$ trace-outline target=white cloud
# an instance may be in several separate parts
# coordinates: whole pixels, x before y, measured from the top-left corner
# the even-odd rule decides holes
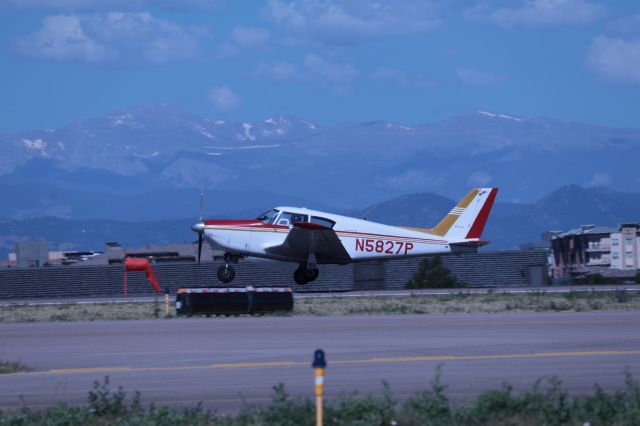
[[[432,174],[427,173],[426,170],[410,169],[399,175],[390,177],[385,186],[393,188],[399,188],[410,191],[423,189],[426,187],[436,187],[442,185],[445,179],[442,175]]]
[[[313,80],[329,84],[334,94],[344,94],[349,92],[350,86],[357,76],[357,70],[351,64],[340,64],[329,62],[318,56],[313,54],[307,54],[304,59],[305,73]]]
[[[331,62],[317,55],[309,54],[304,57],[301,65],[296,65],[286,61],[280,61],[269,63],[263,63],[259,64],[255,71],[255,75],[267,77],[273,80],[280,81],[298,81],[311,83],[324,88],[328,86],[334,95],[345,95],[351,91],[351,86],[358,76],[358,72],[353,65]]]
[[[186,30],[165,20],[156,18],[147,13],[131,13],[112,12],[101,14],[57,15],[45,17],[38,31],[18,38],[16,43],[18,51],[25,56],[60,61],[79,61],[87,63],[97,63],[112,62],[130,64],[160,64],[176,60],[192,59],[200,55],[199,41],[205,33],[199,29]]]
[[[492,176],[488,173],[484,171],[475,171],[469,176],[468,181],[469,186],[476,186],[483,187],[489,184],[493,180]]]
[[[517,8],[500,7],[494,10],[488,2],[480,3],[464,12],[467,18],[473,20],[488,21],[504,27],[524,26],[531,27],[566,25],[578,25],[591,23],[602,17],[606,12],[606,8],[601,5],[584,0],[525,0]]]
[[[640,84],[640,38],[628,41],[621,38],[596,37],[590,45],[587,55],[587,64],[593,69],[606,78],[612,81],[621,83]]]
[[[229,88],[225,86],[221,86],[219,87],[213,87],[209,92],[209,99],[212,104],[217,111],[222,112],[230,111],[238,108],[242,105],[242,100],[240,96],[234,92]]]
[[[612,33],[617,35],[628,36],[636,36],[640,35],[640,14],[637,14],[624,17],[616,20],[608,24],[607,29]]]
[[[422,32],[438,25],[437,16],[444,2],[421,0],[407,0],[399,2],[390,0],[381,0],[374,2],[366,0],[299,0],[295,2],[280,0],[269,0],[263,12],[267,18],[296,37],[301,37],[308,40],[329,45],[352,45],[366,41],[390,36]]]
[[[228,40],[218,46],[218,53],[223,57],[235,56],[241,53],[241,50],[253,49],[265,46],[268,42],[271,36],[269,31],[259,28],[238,26],[233,29],[229,35]]]
[[[406,71],[400,69],[387,67],[378,67],[370,76],[370,80],[378,81],[386,83],[390,83],[401,86],[420,87],[425,87],[432,86],[434,82],[426,78],[421,74],[412,74]]]
[[[242,48],[256,48],[264,45],[270,40],[270,33],[266,30],[260,28],[244,27],[239,26],[233,29],[230,36],[230,40],[236,45]]]
[[[78,60],[89,63],[106,61],[114,56],[115,52],[113,52],[105,45],[89,37],[83,29],[80,19],[76,16],[57,15],[46,17],[43,21],[43,27],[37,32],[20,38],[17,43],[20,52],[25,55],[55,60]]]
[[[255,72],[256,75],[265,76],[277,81],[290,80],[296,80],[310,82],[324,87],[329,86],[332,94],[337,95],[349,94],[351,86],[358,76],[358,72],[353,65],[330,62],[319,56],[314,54],[308,54],[304,57],[302,65],[298,66],[286,61],[279,61],[272,63],[263,63],[259,64]]]
[[[285,80],[297,79],[302,77],[301,73],[295,65],[286,61],[277,61],[273,63],[260,63],[256,70],[256,74],[269,77],[269,78],[280,81]]]
[[[216,0],[111,0],[107,1],[103,0],[3,0],[0,3],[0,10],[21,10],[28,9],[45,10],[69,12],[99,12],[122,11],[145,11],[151,8],[158,9],[185,11],[186,10],[207,10],[216,7],[219,2]]]
[[[589,184],[590,187],[607,187],[611,186],[612,180],[611,176],[609,174],[605,173],[597,173],[593,175],[591,180]]]
[[[502,77],[492,73],[469,68],[457,69],[456,74],[459,80],[460,80],[465,84],[469,86],[478,87],[487,87],[495,85],[503,81]]]

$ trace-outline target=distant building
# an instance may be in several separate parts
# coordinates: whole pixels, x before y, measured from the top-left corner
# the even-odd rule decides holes
[[[150,259],[153,263],[172,262],[195,262],[197,258],[197,244],[169,244],[163,245],[149,244],[142,247],[126,250],[117,242],[106,242],[107,248],[104,252],[100,251],[48,251],[48,242],[29,242],[27,243],[17,243],[16,248],[16,253],[10,253],[7,261],[0,263],[1,267],[29,267],[69,265],[86,266],[105,265],[122,263],[125,257],[141,257]],[[223,256],[224,252],[212,250],[209,244],[204,244],[202,248],[202,260],[210,260]]]
[[[48,265],[49,257],[49,244],[45,241],[35,241],[31,242],[24,242],[16,243],[16,265],[19,267],[39,267]]]
[[[633,275],[640,267],[640,224],[622,224],[618,229],[591,225],[583,225],[578,228],[553,236],[551,240],[553,254],[551,270],[553,279],[562,279],[599,273],[605,276],[620,276]]]
[[[630,270],[636,270],[640,269],[640,224],[623,224],[617,232],[612,233],[610,238],[611,244],[610,259],[611,257],[611,268]]]

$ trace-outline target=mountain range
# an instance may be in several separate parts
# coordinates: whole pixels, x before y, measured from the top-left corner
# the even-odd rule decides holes
[[[477,111],[440,122],[412,125],[380,121],[322,126],[299,118],[279,116],[259,121],[238,123],[196,117],[166,104],[151,104],[81,121],[57,128],[0,135],[0,194],[0,218],[27,219],[48,216],[67,219],[137,221],[169,220],[197,216],[200,187],[205,189],[207,211],[225,215],[278,205],[296,205],[323,210],[355,211],[378,202],[418,193],[437,193],[456,200],[472,186],[499,186],[501,202],[532,204],[562,185],[577,184],[587,187],[611,186],[618,191],[634,191],[640,183],[636,169],[640,151],[640,129],[615,129],[538,117],[524,117],[484,111]]]
[[[622,222],[640,222],[640,194],[635,193],[640,184],[636,161],[640,156],[640,130],[607,128],[540,117],[524,117],[479,110],[439,122],[413,125],[380,121],[324,126],[294,117],[278,116],[259,121],[236,123],[197,117],[165,104],[152,104],[80,121],[57,128],[0,135],[0,219],[0,256],[14,250],[15,242],[41,237],[52,242],[52,249],[102,250],[105,241],[117,240],[130,248],[148,243],[193,241],[189,226],[198,216],[200,190],[204,188],[207,217],[252,217],[273,206],[291,205],[341,213],[386,223],[422,227],[434,225],[472,186],[496,186],[501,189],[485,235],[494,250],[510,248],[539,239],[540,233],[550,230],[564,230],[588,223],[614,226]]]
[[[554,230],[566,231],[583,224],[595,224],[615,227],[621,223],[640,223],[640,194],[618,192],[601,188],[584,188],[574,185],[560,188],[532,203],[518,203],[496,202],[482,238],[492,242],[483,250],[513,249],[524,243],[538,241],[543,232]],[[150,243],[163,244],[177,242],[193,242],[195,237],[189,227],[196,219],[154,220],[139,222],[128,222],[109,220],[82,220],[45,217],[26,220],[0,219],[0,256],[6,258],[6,254],[15,250],[15,242],[36,239],[43,239],[51,242],[51,249],[66,250],[103,250],[107,241],[118,241],[125,247],[134,248]],[[349,215],[389,224],[425,227],[433,226],[455,205],[455,201],[437,194],[424,193],[406,195],[362,209],[339,212]],[[258,216],[260,208],[231,215],[219,215],[223,217],[249,218]]]

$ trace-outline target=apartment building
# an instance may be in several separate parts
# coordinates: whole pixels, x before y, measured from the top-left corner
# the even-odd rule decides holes
[[[624,224],[616,228],[587,225],[556,235],[551,239],[552,255],[551,273],[553,278],[559,279],[582,276],[593,273],[599,273],[605,276],[616,276],[633,275],[640,267],[640,224]]]
[[[610,267],[615,269],[630,270],[636,270],[640,269],[640,224],[625,224],[620,227],[618,231],[611,234],[610,239],[611,243],[610,258],[611,258]]]

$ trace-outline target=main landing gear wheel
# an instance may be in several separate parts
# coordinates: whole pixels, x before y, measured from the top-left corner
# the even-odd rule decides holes
[[[223,265],[219,267],[217,271],[217,275],[219,280],[224,283],[228,283],[232,281],[235,277],[235,271],[233,267],[229,265]]]
[[[294,272],[294,281],[300,285],[304,285],[317,279],[319,275],[319,269],[309,269],[301,267]]]

